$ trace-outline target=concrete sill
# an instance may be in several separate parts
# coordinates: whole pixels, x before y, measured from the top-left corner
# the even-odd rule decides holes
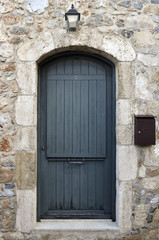
[[[112,222],[111,220],[90,220],[85,219],[81,220],[41,220],[41,222],[37,222],[36,225],[35,230],[41,230],[62,231],[66,231],[75,230],[79,231],[83,230],[90,231],[90,230],[97,231],[106,230],[115,231],[119,231],[119,227],[118,227],[116,222]]]

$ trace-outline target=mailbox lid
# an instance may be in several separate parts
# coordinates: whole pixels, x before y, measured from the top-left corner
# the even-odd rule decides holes
[[[135,117],[135,138],[134,138],[136,146],[137,145],[155,145],[155,117],[150,115],[142,116],[144,115],[138,115],[136,116]]]

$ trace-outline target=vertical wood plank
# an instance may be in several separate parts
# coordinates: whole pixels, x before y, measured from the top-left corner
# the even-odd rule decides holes
[[[82,59],[81,60],[81,75],[88,75],[89,71],[88,64],[88,60]]]
[[[80,106],[80,83],[81,85],[80,81],[74,81],[73,84],[73,153],[78,154],[79,154],[81,150],[80,149],[80,141],[81,143],[80,136],[80,113],[81,115]]]
[[[71,166],[68,162],[64,162],[65,169],[64,170],[64,209],[69,210],[71,210],[71,169],[72,171]]]
[[[57,110],[56,127],[56,153],[63,153],[64,151],[64,119],[64,81],[57,81]]]
[[[97,147],[97,153],[102,154],[104,155],[106,152],[106,96],[105,98],[106,92],[106,85],[105,81],[97,81],[97,110],[96,115],[97,113],[97,141],[96,139]]]
[[[111,178],[111,168],[110,159],[109,161],[105,161],[105,165],[104,170],[105,168],[104,177],[104,188],[103,192],[104,198],[104,208],[106,212],[111,212],[112,196],[111,194],[112,184],[110,180]]]
[[[47,81],[47,155],[50,156],[56,153],[56,136],[55,138],[56,132],[56,115],[57,115],[56,111],[57,107],[56,96],[56,86],[57,82],[55,81]]]
[[[88,154],[88,130],[89,132],[88,123],[89,116],[88,107],[88,81],[81,81],[81,132],[80,130],[81,138],[81,153],[84,154]]]
[[[102,63],[99,64],[98,62],[96,66],[97,68],[97,75],[105,75],[105,68]]]
[[[95,170],[95,175],[96,183],[95,181],[96,186],[95,190],[97,191],[95,192],[96,198],[96,209],[101,210],[105,209],[104,208],[104,197],[103,193],[104,187],[103,180],[104,182],[104,161],[100,161],[98,162],[97,160]]]
[[[62,162],[58,162],[57,165],[57,196],[56,194],[57,202],[57,210],[63,210],[64,208],[63,199],[64,201],[64,163]]]
[[[73,134],[73,129],[72,124],[73,126],[72,118],[73,120],[73,114],[72,110],[73,102],[72,90],[73,86],[72,85],[72,81],[65,81],[65,153],[67,153],[71,154],[73,150],[72,148],[73,142],[72,136]]]
[[[80,61],[79,57],[75,58],[74,56],[73,61],[73,75],[80,75],[81,69],[80,64],[81,66]]]
[[[72,190],[72,209],[77,210],[79,209],[80,197],[80,179],[79,174],[80,166],[72,164]]]
[[[65,62],[65,75],[72,75],[73,70],[72,59],[66,59]],[[70,80],[71,80],[71,79],[70,78]]]
[[[49,191],[48,190],[49,198],[49,209],[55,209],[57,208],[57,204],[56,197],[55,197],[57,194],[57,170],[56,168],[57,162],[49,162],[49,182],[50,184],[48,185]]]
[[[88,177],[87,175],[88,179],[87,181],[88,187],[88,193],[87,197],[88,207],[89,210],[95,210],[96,200],[96,186],[95,181],[96,183],[95,175],[96,177],[95,172],[95,161],[89,161],[88,164],[88,172],[87,170]]]
[[[89,68],[89,74],[92,75],[96,75],[97,69],[96,64],[97,63],[93,61],[89,61],[89,66],[88,64]]]
[[[87,178],[88,180],[87,175],[87,162],[84,163],[84,164],[80,166],[80,209],[87,210],[87,199],[88,189],[87,189],[88,187]]]
[[[89,153],[92,154],[96,153],[96,116],[97,112],[95,111],[97,111],[96,106],[96,81],[89,81]]]
[[[57,75],[64,75],[64,70],[65,72],[64,68],[65,69],[64,61],[59,61],[61,60],[57,61]]]
[[[47,76],[49,77],[51,75],[57,75],[57,64],[55,63],[53,64],[49,64],[48,68],[47,69]]]

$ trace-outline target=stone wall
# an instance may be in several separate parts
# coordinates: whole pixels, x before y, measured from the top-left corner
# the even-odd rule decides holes
[[[113,239],[159,240],[159,129],[158,125],[159,115],[159,0],[106,0],[77,0],[73,1],[55,0],[0,0],[0,134],[0,240],[53,239],[96,239],[100,240]],[[118,230],[76,231],[37,231],[36,226],[37,146],[37,73],[38,63],[44,59],[54,54],[66,50],[75,50],[96,53],[105,57],[114,62],[116,66],[117,102],[116,132],[117,138],[117,211],[117,223]],[[156,115],[156,145],[145,147],[134,146],[134,114]],[[80,24],[76,32],[68,32],[64,16],[65,12],[69,10],[72,3],[81,14]]]

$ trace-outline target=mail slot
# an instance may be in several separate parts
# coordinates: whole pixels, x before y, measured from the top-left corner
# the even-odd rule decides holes
[[[137,116],[135,116],[135,136],[134,140],[136,145],[155,145],[155,120],[154,116],[146,115],[147,116],[139,115]]]

